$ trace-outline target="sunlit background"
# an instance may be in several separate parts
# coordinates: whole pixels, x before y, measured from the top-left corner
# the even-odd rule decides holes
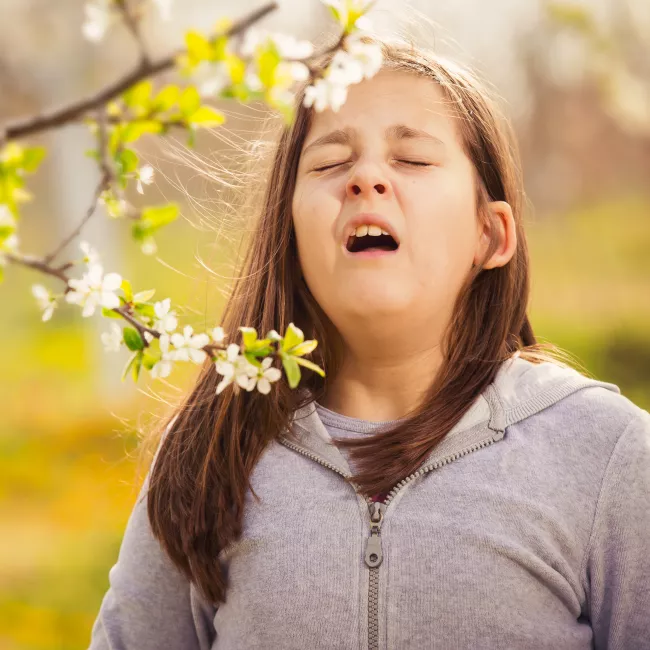
[[[520,138],[530,209],[527,223],[532,257],[532,322],[537,336],[570,352],[596,377],[618,384],[624,394],[644,408],[650,408],[650,4],[645,0],[586,2],[550,12],[546,3],[505,0],[413,0],[409,5],[392,0],[380,0],[371,14],[376,31],[394,30],[396,9],[407,31],[440,52],[476,67],[496,88]],[[189,386],[197,367],[174,371],[168,382],[119,380],[128,353],[107,354],[99,338],[109,323],[98,315],[82,319],[78,307],[63,306],[44,324],[29,287],[36,282],[61,290],[34,270],[8,265],[0,295],[0,650],[85,649],[138,488],[134,461],[138,429],[148,427]],[[203,329],[218,324],[237,231],[218,198],[226,187],[205,180],[177,148],[154,138],[138,141],[138,153],[156,169],[156,182],[138,199],[152,203],[175,200],[182,205],[182,217],[158,236],[158,254],[146,257],[132,240],[125,222],[97,213],[83,233],[101,252],[106,271],[116,271],[132,281],[135,290],[156,288],[158,300],[167,297],[185,309],[181,321]],[[133,67],[137,53],[127,31],[115,26],[100,45],[91,44],[82,37],[83,0],[2,0],[0,7],[0,124],[91,94]],[[71,126],[28,140],[48,147],[47,159],[28,183],[35,199],[25,207],[20,225],[21,251],[44,256],[76,226],[90,202],[99,174],[84,152],[94,144],[84,126]],[[182,45],[184,31],[191,28],[207,33],[220,16],[240,17],[260,4],[252,1],[177,0],[169,23],[154,13],[146,21],[145,36],[153,53],[163,55]],[[195,150],[229,169],[239,144],[256,136],[264,108],[219,102],[229,119],[222,128],[201,134]],[[287,0],[259,26],[313,40],[336,27],[319,0]],[[437,27],[419,31],[416,10],[434,20]],[[64,259],[80,257],[77,241],[64,250]],[[576,6],[587,8],[591,20],[586,21]]]

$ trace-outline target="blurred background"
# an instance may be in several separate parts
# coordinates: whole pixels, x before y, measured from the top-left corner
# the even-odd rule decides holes
[[[624,394],[644,408],[650,408],[650,4],[645,0],[591,0],[578,4],[506,0],[413,0],[409,3],[381,0],[370,14],[376,31],[393,33],[396,13],[405,20],[401,32],[475,68],[496,88],[519,136],[530,207],[527,223],[532,259],[531,319],[537,336],[572,353],[593,376],[618,384]],[[0,295],[0,650],[85,649],[138,489],[135,461],[138,431],[154,423],[191,383],[197,367],[176,370],[166,382],[119,380],[127,353],[105,353],[99,335],[109,327],[102,317],[81,318],[79,309],[64,305],[44,324],[29,287],[36,282],[61,290],[37,272],[8,265]],[[206,180],[179,144],[170,147],[157,138],[139,140],[137,153],[156,170],[156,183],[145,190],[146,204],[178,201],[184,216],[157,235],[158,254],[145,257],[131,238],[125,222],[96,214],[83,236],[100,250],[106,271],[117,271],[132,282],[135,291],[156,287],[156,297],[183,306],[182,322],[208,328],[218,323],[231,263],[236,252],[238,223],[221,199],[228,186]],[[95,91],[132,68],[138,53],[125,28],[115,26],[100,45],[87,42],[82,35],[84,0],[2,0],[0,7],[0,123],[48,109]],[[94,142],[83,126],[69,126],[28,140],[48,147],[48,156],[27,185],[36,197],[22,210],[20,249],[43,256],[76,226],[92,197],[99,173],[84,153]],[[240,17],[261,3],[248,1],[179,0],[172,5],[172,20],[163,22],[155,11],[145,22],[145,36],[153,53],[162,55],[182,45],[184,32],[192,27],[206,34],[221,16]],[[196,149],[211,165],[234,170],[240,145],[258,136],[263,108],[224,102],[217,107],[229,117],[223,128],[199,133]],[[260,26],[314,41],[336,28],[319,0],[285,0]],[[418,31],[417,11],[436,22],[436,28]],[[79,258],[78,240],[67,248],[62,259]]]

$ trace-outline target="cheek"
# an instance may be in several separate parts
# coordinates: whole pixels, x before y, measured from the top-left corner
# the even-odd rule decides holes
[[[302,268],[306,276],[310,275],[312,269],[321,269],[329,263],[333,263],[334,243],[333,235],[334,221],[337,213],[333,198],[325,193],[318,191],[306,184],[299,183],[296,187],[292,203],[293,221]]]
[[[436,278],[445,277],[451,281],[463,275],[471,264],[476,244],[476,217],[472,190],[463,184],[441,179],[442,182],[430,185],[417,195],[417,204],[412,205],[413,214],[417,214],[413,227],[408,229],[414,254],[422,268],[429,272],[432,282]]]

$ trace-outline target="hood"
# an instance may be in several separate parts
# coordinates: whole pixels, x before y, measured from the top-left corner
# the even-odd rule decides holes
[[[422,466],[443,460],[447,457],[463,453],[471,447],[484,445],[502,438],[507,427],[534,415],[572,394],[585,388],[599,386],[617,393],[621,392],[617,385],[587,377],[575,369],[550,362],[534,363],[519,356],[513,356],[502,364],[495,378],[477,398],[469,409],[431,453]],[[348,477],[352,475],[349,465],[340,450],[333,443],[312,402],[293,413],[290,429],[280,437],[280,442],[287,445]]]

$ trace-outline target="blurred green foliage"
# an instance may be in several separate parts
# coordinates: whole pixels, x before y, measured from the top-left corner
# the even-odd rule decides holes
[[[116,559],[124,528],[138,491],[133,458],[138,438],[118,418],[130,420],[162,408],[133,387],[118,401],[109,401],[99,390],[98,378],[107,359],[89,337],[90,319],[82,319],[73,308],[56,313],[50,323],[42,323],[28,287],[40,279],[35,273],[11,268],[0,295],[3,305],[10,305],[0,321],[2,370],[0,379],[0,650],[77,650],[88,646],[91,626],[108,585],[108,571]],[[577,356],[592,375],[618,384],[625,395],[647,410],[650,406],[650,273],[650,200],[633,198],[573,211],[567,215],[539,216],[527,224],[533,266],[531,320],[539,339],[552,341]],[[162,259],[192,278],[185,277],[141,254],[126,235],[121,269],[133,282],[136,290],[156,287],[158,297],[170,296],[175,304],[188,306],[186,322],[213,327],[221,305],[216,279],[210,278],[200,285],[194,254],[199,241],[209,239],[176,222],[159,238]],[[180,387],[190,384],[192,371],[172,378]]]

